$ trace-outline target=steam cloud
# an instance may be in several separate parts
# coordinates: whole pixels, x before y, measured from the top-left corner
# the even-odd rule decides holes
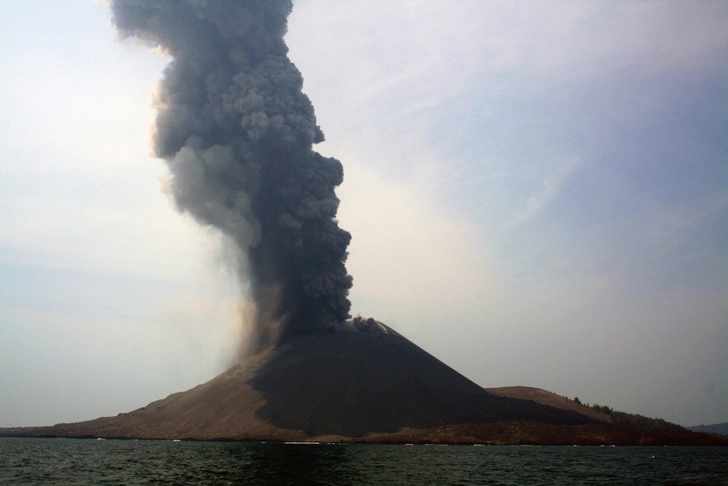
[[[324,135],[317,125],[312,104],[302,92],[303,76],[289,59],[283,38],[292,6],[291,0],[174,0],[112,0],[113,21],[122,37],[135,37],[167,51],[173,58],[165,70],[160,89],[154,140],[154,153],[167,162],[171,173],[171,190],[178,209],[193,216],[199,223],[219,228],[237,244],[239,277],[251,286],[249,298],[255,305],[253,349],[302,334],[338,329],[349,316],[350,304],[347,296],[353,280],[344,267],[351,235],[339,227],[335,218],[339,202],[333,189],[343,181],[342,163],[311,150],[313,144],[323,141]]]

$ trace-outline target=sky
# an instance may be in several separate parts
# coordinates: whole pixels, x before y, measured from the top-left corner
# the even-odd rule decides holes
[[[297,0],[285,38],[327,139],[316,149],[343,162],[346,180],[339,188],[339,224],[353,234],[347,267],[354,280],[351,314],[377,318],[483,387],[529,385],[588,402],[688,425],[728,422],[728,29],[728,5],[724,2],[602,2]],[[52,425],[130,411],[213,378],[234,362],[240,333],[236,320],[238,284],[225,265],[227,258],[220,236],[176,212],[165,192],[166,166],[150,155],[151,99],[167,58],[131,40],[119,41],[104,3],[87,0],[5,0],[0,3],[0,321],[0,426]]]

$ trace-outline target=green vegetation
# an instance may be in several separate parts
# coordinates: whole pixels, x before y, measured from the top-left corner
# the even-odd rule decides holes
[[[583,405],[588,407],[600,413],[611,417],[612,423],[617,425],[652,430],[673,430],[671,431],[683,430],[682,426],[657,418],[651,418],[637,414],[633,414],[614,410],[611,407],[594,404],[584,403]],[[573,400],[575,403],[582,404],[576,396]]]

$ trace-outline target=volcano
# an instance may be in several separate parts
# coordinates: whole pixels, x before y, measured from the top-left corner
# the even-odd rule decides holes
[[[435,358],[387,326],[370,319],[363,328],[300,337],[247,358],[211,380],[186,391],[174,394],[131,412],[84,422],[42,427],[0,429],[0,435],[56,437],[85,437],[143,439],[298,441],[401,443],[565,443],[677,443],[671,439],[654,433],[627,431],[614,426],[585,407],[577,407],[570,401],[562,399],[569,406],[560,406],[557,395],[541,390],[520,387],[486,390]],[[704,434],[688,433],[687,443]],[[534,399],[514,398],[525,394]]]

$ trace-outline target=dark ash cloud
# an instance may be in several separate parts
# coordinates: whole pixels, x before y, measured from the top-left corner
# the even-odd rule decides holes
[[[334,188],[344,180],[341,162],[312,151],[312,145],[325,139],[316,121],[312,104],[302,92],[303,77],[289,58],[283,38],[292,6],[291,0],[253,0],[243,1],[205,0],[166,1],[144,0],[112,0],[113,20],[122,37],[135,37],[167,51],[172,57],[161,82],[154,138],[155,154],[166,161],[171,172],[172,192],[178,209],[193,216],[201,224],[217,228],[233,239],[238,249],[238,272],[242,281],[251,285],[249,298],[255,306],[253,349],[303,334],[339,329],[349,316],[350,304],[347,296],[353,282],[345,267],[350,234],[337,226],[336,215],[339,203]]]

